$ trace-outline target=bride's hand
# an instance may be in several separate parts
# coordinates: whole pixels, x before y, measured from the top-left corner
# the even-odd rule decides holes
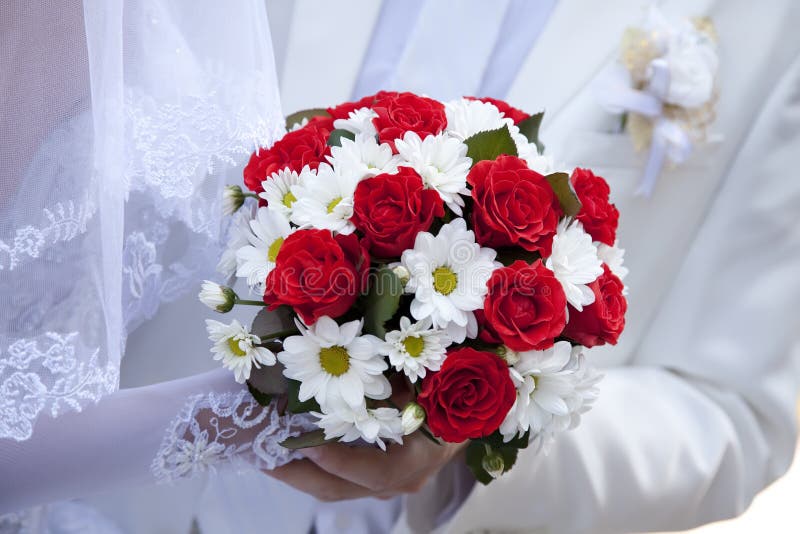
[[[304,450],[307,459],[295,461],[271,471],[266,471],[267,474],[317,498],[322,501],[331,502],[365,497],[390,498],[397,495],[416,492],[446,464],[464,450],[466,442],[460,444],[446,443],[437,445],[418,432],[404,438],[404,445],[388,444],[387,453],[373,447],[354,447],[339,443],[332,443]]]

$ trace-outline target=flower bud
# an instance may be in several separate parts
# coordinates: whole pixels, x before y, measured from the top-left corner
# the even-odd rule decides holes
[[[241,187],[237,185],[227,185],[224,190],[223,195],[222,211],[224,215],[232,215],[243,205],[245,197]]]
[[[410,279],[410,274],[407,268],[401,265],[399,265],[391,269],[400,281],[403,287],[407,284]]]
[[[491,449],[482,459],[482,467],[492,478],[496,479],[502,475],[505,470],[505,466],[503,458],[499,453]]]
[[[426,415],[424,409],[417,402],[409,402],[402,411],[402,426],[404,435],[408,435],[416,431],[424,423]]]
[[[511,349],[504,345],[502,345],[496,349],[497,355],[502,359],[510,366],[514,365],[520,361],[519,353]]]
[[[233,307],[237,298],[236,293],[229,287],[220,285],[210,281],[206,280],[202,284],[199,296],[199,300],[208,307],[220,313],[228,313]]]

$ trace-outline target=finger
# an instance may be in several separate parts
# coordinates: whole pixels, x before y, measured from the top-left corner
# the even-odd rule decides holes
[[[322,501],[329,502],[373,496],[374,492],[369,489],[338,477],[320,468],[308,460],[303,459],[294,461],[270,471],[263,471],[268,475],[285,483]]]
[[[426,459],[425,451],[420,451],[416,439],[406,439],[403,446],[391,446],[384,452],[374,447],[354,447],[339,443],[332,443],[310,449],[305,454],[315,464],[328,473],[377,492],[388,491],[403,484],[423,470]]]

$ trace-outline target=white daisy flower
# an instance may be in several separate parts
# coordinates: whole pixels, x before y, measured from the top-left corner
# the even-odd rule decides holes
[[[353,214],[353,196],[359,180],[355,175],[336,173],[330,165],[321,164],[316,173],[310,171],[301,173],[301,183],[292,187],[291,191],[297,199],[293,205],[291,221],[299,226],[308,226],[318,229],[327,229],[343,234],[350,234],[356,229],[350,219]]]
[[[249,378],[252,367],[260,368],[260,364],[268,366],[276,364],[276,357],[270,350],[259,345],[261,340],[258,336],[251,334],[247,328],[234,319],[229,325],[213,320],[206,320],[207,329],[210,340],[214,342],[211,351],[214,355],[214,360],[222,360],[223,366],[233,371],[235,379],[238,383],[243,383]]]
[[[368,137],[377,137],[377,131],[373,123],[373,119],[377,117],[377,113],[370,108],[364,107],[350,112],[347,119],[336,119],[333,124],[335,129],[342,129],[353,133],[357,135],[362,134]]]
[[[248,285],[252,288],[261,288],[265,282],[268,274],[275,266],[275,262],[279,251],[284,241],[293,231],[287,219],[281,213],[266,207],[260,207],[257,212],[255,219],[250,221],[250,231],[248,235],[249,244],[239,249],[236,254],[237,262],[236,276],[246,278]]]
[[[203,304],[215,311],[222,313],[228,313],[234,306],[236,301],[237,295],[230,287],[224,286],[208,280],[203,281],[198,298]]]
[[[506,118],[497,107],[490,103],[462,98],[445,103],[445,112],[447,120],[446,132],[460,140],[464,140],[479,132],[493,130],[508,126],[512,134],[519,133],[519,129],[510,118]]]
[[[331,407],[341,406],[342,401],[352,408],[357,408],[363,404],[365,396],[375,399],[386,399],[391,393],[391,387],[383,372],[388,366],[384,358],[378,353],[379,339],[370,335],[360,336],[362,321],[351,321],[340,326],[332,319],[323,315],[310,328],[297,321],[301,335],[288,337],[283,344],[284,350],[278,354],[279,361],[285,366],[284,375],[289,378],[300,381],[299,400],[305,401],[313,397],[326,412]]]
[[[552,271],[563,287],[568,303],[581,312],[584,305],[588,305],[594,302],[595,296],[592,290],[587,285],[595,280],[603,273],[602,262],[598,256],[597,247],[593,244],[591,236],[585,232],[581,223],[563,219],[558,225],[556,234],[553,238],[552,254],[545,262],[545,266]]]
[[[431,317],[412,324],[408,317],[401,317],[400,322],[400,330],[388,332],[385,337],[385,341],[378,350],[389,358],[390,364],[395,366],[396,370],[404,372],[412,382],[416,382],[418,378],[425,378],[426,370],[435,371],[439,370],[446,356],[446,348],[450,345],[450,341],[445,332],[431,328],[432,324]]]
[[[403,434],[407,435],[411,434],[420,428],[426,419],[426,414],[422,406],[415,402],[411,401],[404,408],[401,415]]]
[[[300,174],[288,168],[286,168],[270,175],[270,177],[262,182],[263,192],[259,194],[259,197],[267,201],[269,208],[274,211],[283,215],[288,219],[291,215],[293,205],[296,199],[291,190],[292,187],[300,183]],[[310,171],[309,167],[305,167],[302,172]]]
[[[257,204],[253,203],[236,212],[233,216],[228,232],[228,240],[219,262],[216,267],[217,271],[227,278],[230,284],[235,275],[237,268],[236,254],[239,249],[249,244],[248,235],[250,235],[250,222],[255,216]]]
[[[331,154],[328,159],[337,174],[354,176],[359,180],[385,173],[391,174],[396,173],[400,157],[392,153],[391,145],[385,143],[380,144],[372,137],[357,135],[355,140],[341,138],[341,146],[331,148]]]
[[[542,440],[557,432],[570,429],[577,425],[580,415],[586,412],[598,394],[596,386],[601,376],[592,369],[588,368],[581,353],[582,347],[572,347],[569,342],[559,341],[552,347],[543,351],[528,351],[520,353],[520,360],[510,368],[511,377],[517,390],[517,399],[499,429],[506,442],[530,430],[532,438],[537,437]]]
[[[350,442],[361,439],[369,443],[377,444],[383,451],[387,450],[383,439],[388,439],[400,444],[403,443],[403,430],[400,413],[397,409],[384,407],[372,409],[367,409],[365,405],[356,408],[342,406],[328,413],[311,412],[311,414],[319,419],[316,424],[324,430],[326,439],[338,438],[343,442]]]
[[[459,140],[445,135],[431,135],[422,140],[417,133],[409,131],[405,133],[404,138],[395,141],[395,145],[399,154],[422,178],[425,187],[436,190],[445,202],[456,214],[461,215],[464,202],[461,195],[469,195],[466,178],[472,164],[472,159],[466,156],[467,146]]]
[[[598,251],[598,255],[602,262],[608,266],[612,273],[622,280],[627,276],[629,271],[627,267],[624,266],[624,258],[625,250],[618,247],[618,243],[615,243],[613,247],[607,245],[601,242],[595,242]]]
[[[245,199],[244,194],[240,186],[236,185],[226,185],[223,191],[222,211],[223,215],[233,215],[243,204]]]
[[[419,321],[430,317],[435,328],[444,329],[450,339],[460,344],[467,336],[474,338],[477,334],[477,324],[473,311],[482,307],[487,290],[486,284],[492,273],[500,264],[495,261],[496,253],[493,249],[480,247],[463,219],[458,218],[442,227],[437,236],[421,231],[416,237],[414,248],[403,251],[400,264],[411,274],[405,290],[415,293],[410,308],[412,316]]]

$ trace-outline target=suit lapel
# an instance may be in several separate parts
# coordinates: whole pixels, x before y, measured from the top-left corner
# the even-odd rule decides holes
[[[284,112],[289,113],[302,109],[325,106],[349,100],[351,92],[371,37],[372,30],[381,8],[382,0],[349,0],[345,2],[323,2],[312,0],[297,0],[294,4],[281,89]],[[309,79],[324,80],[324,87],[309,83]],[[315,73],[313,77],[308,75],[309,71]]]

